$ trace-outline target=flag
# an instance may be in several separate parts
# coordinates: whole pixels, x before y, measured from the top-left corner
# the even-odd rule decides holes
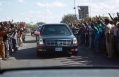
[[[80,6],[77,6],[77,9],[80,10],[81,10]]]

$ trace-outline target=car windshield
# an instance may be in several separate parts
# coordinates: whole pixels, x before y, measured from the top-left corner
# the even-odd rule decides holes
[[[65,26],[61,25],[46,25],[45,27],[44,25],[43,31],[42,29],[41,35],[58,35],[56,36],[63,35],[70,35],[71,34],[68,28],[64,25]]]
[[[105,67],[109,66],[115,66],[119,67],[119,0],[0,0],[0,69],[14,68],[37,67],[55,67],[59,66],[63,67],[68,66],[68,67],[73,66],[77,66],[76,67],[80,66],[82,67],[89,66],[93,67],[98,66],[102,67],[101,66]]]

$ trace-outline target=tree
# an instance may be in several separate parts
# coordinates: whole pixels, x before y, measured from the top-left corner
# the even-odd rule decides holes
[[[85,18],[83,18],[83,20],[88,21],[90,18],[88,14],[87,13]]]
[[[74,16],[73,14],[66,14],[68,15],[64,15],[62,18],[62,21],[59,23],[67,23],[76,22],[77,23],[83,21],[81,20],[85,21],[89,21],[91,19],[93,21],[97,20],[96,19],[96,16],[90,17],[89,16],[87,13],[86,17],[80,20],[75,21]],[[105,19],[106,18],[111,19],[109,17],[105,16],[101,16],[101,18]]]
[[[41,24],[47,24],[44,22],[39,22],[37,23],[32,25],[28,24],[27,23],[27,27],[34,28],[38,28],[38,25]]]
[[[105,18],[109,19],[110,19],[110,18],[106,16],[105,17],[103,16],[99,16],[103,19],[107,19]],[[94,21],[96,20],[96,17],[92,17],[91,20]]]
[[[88,21],[90,18],[93,22],[94,21],[96,20],[96,16],[90,17],[89,17],[88,13],[85,18],[83,18],[84,21]],[[109,17],[105,16],[99,16],[104,19],[106,19],[104,18],[111,19]]]
[[[74,15],[72,14],[66,14],[68,15],[64,15],[62,18],[62,21],[59,23],[68,23],[66,22],[70,23],[68,22],[74,22]]]
[[[36,24],[47,24],[44,22],[39,22]]]
[[[26,27],[31,28],[30,24],[26,23],[25,26]]]

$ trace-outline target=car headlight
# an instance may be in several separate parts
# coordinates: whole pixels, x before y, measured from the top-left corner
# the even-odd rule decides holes
[[[44,44],[42,39],[40,39],[39,42],[39,44]]]
[[[73,40],[73,44],[77,44],[77,39],[75,37]]]

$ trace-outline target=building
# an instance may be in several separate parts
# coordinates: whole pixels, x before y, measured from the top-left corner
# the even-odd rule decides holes
[[[81,10],[78,10],[79,18],[80,19],[81,19],[85,18],[88,13],[89,16],[89,7],[87,6],[79,6]]]

